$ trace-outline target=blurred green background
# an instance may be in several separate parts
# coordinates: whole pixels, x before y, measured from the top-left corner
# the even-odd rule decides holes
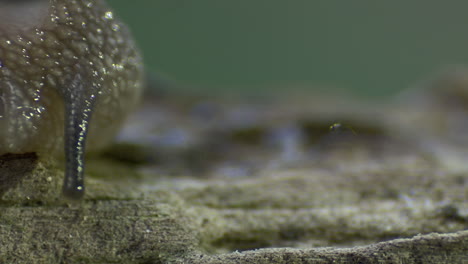
[[[414,1],[402,0],[385,1],[365,0],[346,1],[340,0],[248,0],[225,1],[218,0],[109,0],[117,12],[131,27],[143,52],[148,68],[163,78],[177,81],[180,88],[195,92],[220,91],[235,92],[240,91],[261,93],[276,90],[289,92],[293,90],[344,91],[355,94],[371,96],[387,96],[410,86],[447,66],[462,65],[468,63],[468,1],[462,0],[457,1],[423,0]]]

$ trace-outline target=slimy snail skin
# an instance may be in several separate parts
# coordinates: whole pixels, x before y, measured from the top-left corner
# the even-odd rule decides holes
[[[0,0],[0,155],[35,152],[41,157],[61,157],[65,151],[65,176],[63,190],[65,196],[76,199],[84,195],[84,158],[85,150],[96,150],[104,147],[110,142],[127,115],[136,106],[142,90],[143,71],[141,58],[125,25],[116,19],[112,11],[103,0]]]

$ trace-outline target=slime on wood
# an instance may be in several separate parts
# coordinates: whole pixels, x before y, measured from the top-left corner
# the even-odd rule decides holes
[[[82,198],[84,191],[84,151],[101,149],[108,145],[126,117],[136,105],[140,97],[143,85],[143,71],[141,57],[126,26],[119,21],[104,0],[26,0],[22,1],[0,0],[0,155],[28,153],[33,152],[38,154],[39,158],[51,156],[57,157],[65,156],[65,176],[63,190],[65,196],[74,199]]]

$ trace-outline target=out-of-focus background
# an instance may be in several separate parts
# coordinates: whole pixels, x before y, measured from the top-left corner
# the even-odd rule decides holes
[[[194,92],[261,92],[303,90],[312,91],[343,92],[367,96],[389,96],[412,85],[444,68],[468,63],[468,1],[460,0],[441,1],[437,0],[423,0],[415,1],[399,0],[389,1],[359,0],[355,1],[327,0],[312,1],[308,0],[242,0],[230,1],[208,0],[161,0],[143,1],[111,0],[110,3],[121,17],[130,25],[143,52],[149,70],[164,79],[177,80],[179,89]]]

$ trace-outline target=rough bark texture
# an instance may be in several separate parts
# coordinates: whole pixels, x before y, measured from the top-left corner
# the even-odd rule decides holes
[[[424,104],[417,103],[377,108],[360,105],[356,107],[330,101],[320,104],[282,102],[269,105],[249,105],[224,102],[219,105],[206,105],[206,99],[182,100],[177,101],[159,101],[156,107],[152,101],[134,117],[120,139],[128,143],[116,145],[103,155],[90,157],[88,164],[87,192],[84,200],[77,203],[63,200],[60,193],[63,174],[55,162],[17,156],[25,166],[17,182],[2,180],[15,175],[19,160],[9,156],[1,158],[2,200],[0,204],[0,263],[293,263],[468,263],[468,204],[466,152],[463,143],[455,136],[468,130],[457,118],[463,118],[465,113],[460,107],[454,115],[453,106],[426,99]],[[440,122],[448,122],[459,125],[441,129]],[[150,134],[164,139],[164,132],[173,137],[156,141]],[[238,121],[239,109],[244,121]]]

